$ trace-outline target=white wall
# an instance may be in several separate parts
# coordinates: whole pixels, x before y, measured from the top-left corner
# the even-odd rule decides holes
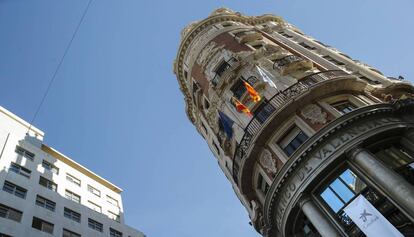
[[[6,205],[23,212],[23,216],[20,223],[4,218],[0,218],[0,233],[11,235],[17,237],[52,236],[31,227],[33,216],[43,219],[54,224],[54,229],[53,236],[62,236],[63,227],[84,236],[109,236],[109,227],[113,228],[123,233],[123,236],[140,237],[145,236],[140,232],[129,227],[124,224],[124,219],[122,202],[120,193],[115,192],[100,183],[96,180],[89,177],[60,160],[41,150],[41,139],[43,139],[43,133],[38,130],[34,131],[39,134],[35,142],[31,139],[25,139],[27,128],[26,124],[22,123],[17,117],[11,116],[9,112],[0,107],[0,151],[2,151],[0,158],[0,203]],[[2,190],[5,179],[28,190],[25,200]],[[56,208],[54,212],[39,206],[35,205],[36,195],[39,195],[56,202]],[[16,163],[32,171],[31,176],[29,179],[21,175],[7,170],[12,162]],[[81,222],[79,223],[64,217],[63,213],[64,207],[71,209],[81,214]],[[39,185],[39,177],[42,176],[52,181],[58,185],[57,193]],[[15,148],[17,144],[35,154],[34,162],[15,153]],[[79,204],[65,198],[65,190],[67,189],[81,196],[81,203]],[[88,217],[103,224],[103,233],[99,232],[88,227]],[[42,167],[42,160],[44,159],[59,168],[58,176]],[[81,180],[81,185],[80,187],[66,180],[66,172]],[[102,206],[102,214],[88,208],[88,200]],[[108,211],[120,214],[120,223],[107,217]],[[88,184],[101,191],[101,197],[98,197],[87,190]],[[107,202],[107,194],[118,201],[120,207],[115,207]]]

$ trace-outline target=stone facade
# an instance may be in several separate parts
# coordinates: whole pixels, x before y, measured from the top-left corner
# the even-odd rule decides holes
[[[237,195],[247,210],[255,229],[264,236],[364,236],[361,231],[343,210],[352,200],[361,195],[368,199],[404,236],[414,236],[414,127],[414,87],[409,83],[393,78],[385,77],[380,71],[312,38],[279,17],[271,15],[249,17],[222,7],[205,19],[191,24],[182,31],[182,39],[173,69],[185,98],[187,116],[208,144]],[[261,97],[255,100],[246,83]],[[244,110],[237,107],[236,101],[245,106]],[[338,191],[339,180],[342,186]],[[349,195],[344,197],[346,191]]]

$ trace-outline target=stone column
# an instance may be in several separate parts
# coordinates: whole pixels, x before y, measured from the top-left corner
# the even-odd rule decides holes
[[[403,138],[402,137],[401,142],[404,147],[412,152],[414,152],[414,129],[410,129],[405,132],[404,131]]]
[[[338,237],[342,235],[339,232],[332,224],[327,218],[315,204],[310,197],[303,197],[299,202],[300,207],[305,215],[313,225],[322,237]]]
[[[414,187],[409,183],[402,177],[393,170],[387,167],[382,163],[376,159],[376,157],[366,150],[361,148],[357,148],[348,153],[349,161],[359,169],[373,181],[377,185],[393,200],[411,216],[411,218],[414,218]]]

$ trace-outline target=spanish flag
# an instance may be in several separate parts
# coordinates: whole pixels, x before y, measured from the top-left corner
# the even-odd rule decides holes
[[[238,100],[234,97],[232,99],[237,111],[243,113],[248,114],[246,115],[252,116],[252,114],[248,107],[243,104]]]
[[[250,96],[253,102],[257,103],[258,102],[262,99],[261,98],[257,91],[247,82],[244,79],[243,81],[244,85]]]

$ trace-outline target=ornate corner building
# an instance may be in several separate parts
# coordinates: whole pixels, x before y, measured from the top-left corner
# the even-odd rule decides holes
[[[264,236],[365,236],[363,231],[346,212],[345,208],[359,196],[363,196],[403,236],[414,236],[414,87],[401,79],[386,77],[380,71],[306,35],[297,28],[274,15],[251,17],[222,8],[213,12],[208,18],[191,24],[184,29],[174,68],[180,87],[185,97],[186,112],[190,120],[207,142],[238,197],[247,210],[253,227]]]

